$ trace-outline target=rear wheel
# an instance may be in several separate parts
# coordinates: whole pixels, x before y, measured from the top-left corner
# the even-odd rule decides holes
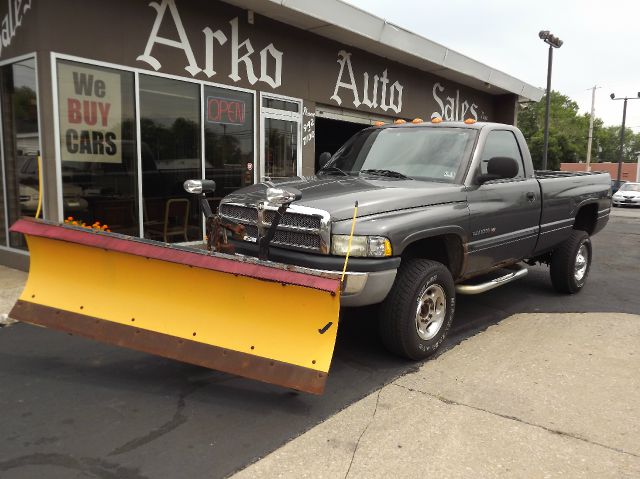
[[[559,292],[567,294],[573,294],[579,292],[583,287],[586,281],[590,268],[592,256],[592,247],[589,235],[584,231],[578,230],[574,230],[571,235],[552,255],[550,267],[550,274],[552,283],[555,289]]]
[[[442,264],[436,261],[420,259],[411,259],[402,262],[392,289],[382,305],[379,320],[379,330],[382,341],[391,352],[410,359],[417,360],[423,359],[435,353],[444,340],[452,322],[455,306],[455,286],[449,270]]]

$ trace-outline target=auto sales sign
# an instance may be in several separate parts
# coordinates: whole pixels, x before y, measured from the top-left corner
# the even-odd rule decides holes
[[[96,69],[83,67],[66,63],[58,63],[60,127],[60,148],[62,161],[114,163],[122,163],[121,140],[122,136],[121,83],[120,75]]]

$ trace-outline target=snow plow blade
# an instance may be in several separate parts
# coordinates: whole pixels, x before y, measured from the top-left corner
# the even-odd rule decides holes
[[[25,288],[9,316],[17,320],[67,332],[76,335],[318,395],[323,392],[335,345],[339,313],[339,278],[333,274],[190,248],[22,218],[10,230],[26,235],[30,253],[30,272]]]

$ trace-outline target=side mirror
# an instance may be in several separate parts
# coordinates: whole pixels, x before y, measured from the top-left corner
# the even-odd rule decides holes
[[[320,169],[324,168],[331,158],[332,154],[328,152],[324,152],[320,154],[319,159],[319,169]]]
[[[488,181],[500,179],[510,179],[517,176],[519,169],[517,161],[515,159],[507,157],[492,157],[487,164],[487,173],[480,175],[476,178],[476,183],[481,184],[485,183]]]
[[[216,188],[216,184],[214,180],[200,179],[202,180],[192,179],[184,181],[183,186],[186,192],[193,194],[200,194],[213,193]]]
[[[296,188],[290,187],[277,188],[273,187],[268,187],[266,193],[266,197],[268,202],[272,204],[281,205],[287,205],[293,202],[302,198],[302,192]]]

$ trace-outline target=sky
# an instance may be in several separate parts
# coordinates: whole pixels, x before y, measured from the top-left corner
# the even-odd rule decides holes
[[[619,97],[636,97],[640,91],[640,0],[538,0],[532,1],[510,0],[343,0],[366,11],[535,86],[546,88],[548,47],[538,36],[539,30],[549,30],[565,42],[561,48],[553,51],[552,88],[568,96],[579,104],[580,113],[589,113],[591,109],[591,87],[597,85],[595,104],[595,116],[601,118],[606,125],[620,125],[622,121],[623,101],[612,101],[609,96],[613,92]],[[640,99],[628,102],[626,126],[640,133]]]

